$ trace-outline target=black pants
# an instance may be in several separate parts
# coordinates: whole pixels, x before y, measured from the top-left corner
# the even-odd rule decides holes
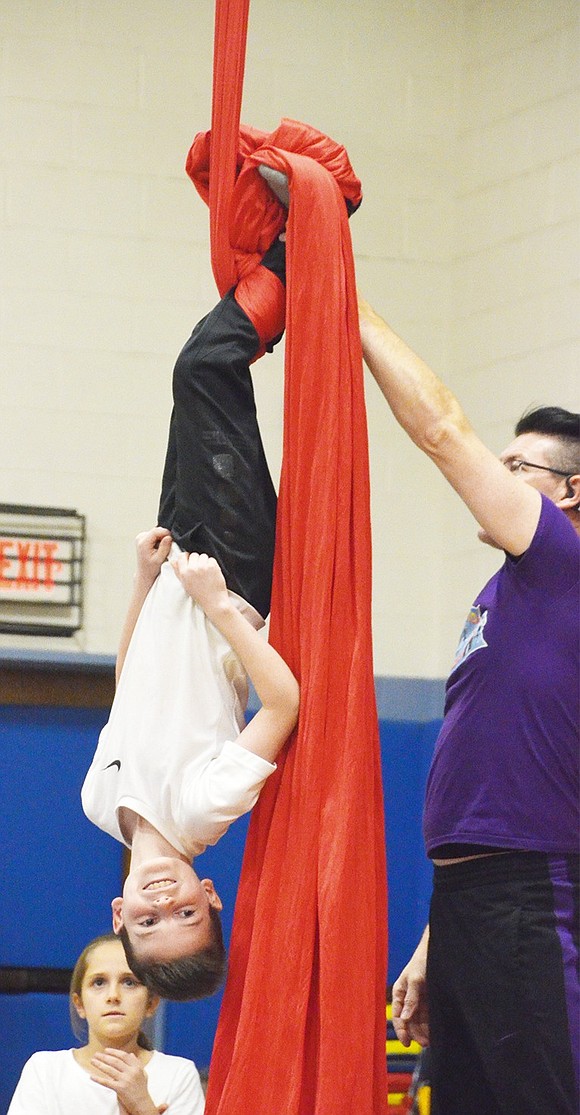
[[[435,869],[427,975],[431,1037],[432,1115],[563,1115],[578,1115],[574,1060],[578,1049],[578,861],[576,857],[554,857],[536,853],[508,853]]]
[[[158,518],[159,524],[169,529],[178,545],[189,552],[203,552],[217,558],[229,588],[243,596],[265,617],[269,612],[275,533],[276,497],[265,456],[257,420],[252,381],[248,365],[259,349],[258,333],[230,291],[197,326],[176,361],[173,380],[174,405],[171,419]],[[278,245],[268,253],[279,257],[282,250]],[[281,275],[279,267],[272,265],[270,269]]]

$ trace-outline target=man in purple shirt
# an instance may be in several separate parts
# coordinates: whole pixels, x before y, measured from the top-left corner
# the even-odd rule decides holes
[[[579,987],[578,731],[580,615],[580,416],[556,407],[542,407],[524,416],[517,425],[514,439],[498,460],[478,439],[452,393],[361,299],[361,334],[365,359],[399,423],[441,471],[479,522],[481,540],[505,552],[505,563],[476,598],[466,622],[446,690],[445,714],[428,779],[424,816],[425,847],[435,866],[429,928],[393,988],[393,1019],[399,1039],[407,1046],[412,1038],[431,1047],[432,1115],[578,1115]]]

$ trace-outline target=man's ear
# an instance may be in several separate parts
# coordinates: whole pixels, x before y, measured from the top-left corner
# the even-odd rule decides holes
[[[221,900],[214,887],[213,881],[209,879],[201,879],[201,885],[205,891],[208,897],[209,905],[219,911],[223,910],[223,905]]]
[[[563,510],[567,512],[574,511],[578,512],[580,508],[580,474],[575,474],[566,478],[565,482],[566,486],[566,495],[557,501],[557,505]]]
[[[111,906],[112,912],[112,927],[115,934],[119,934],[123,926],[123,919],[122,914],[123,900],[121,897],[117,897],[112,900]]]

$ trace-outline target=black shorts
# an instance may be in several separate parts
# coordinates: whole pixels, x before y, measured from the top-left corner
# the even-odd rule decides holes
[[[261,345],[252,323],[238,305],[231,290],[197,326],[176,361],[173,380],[174,400],[157,522],[171,531],[174,539],[184,550],[208,553],[219,562],[229,588],[240,594],[265,617],[269,613],[276,517],[276,495],[267,464],[258,425],[249,364]]]
[[[432,1115],[578,1115],[578,1066],[580,999],[578,976],[578,858],[531,853],[511,852],[435,868],[430,920],[430,939],[427,968],[433,1096]]]

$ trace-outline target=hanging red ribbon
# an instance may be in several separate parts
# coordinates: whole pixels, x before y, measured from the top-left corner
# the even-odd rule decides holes
[[[270,637],[301,681],[300,725],[260,797],[251,818],[234,919],[228,976],[212,1059],[206,1112],[216,1115],[385,1115],[387,1104],[385,1052],[386,890],[382,789],[371,641],[371,561],[367,435],[353,259],[345,198],[358,205],[361,189],[343,148],[308,126],[286,120],[269,136],[238,126],[248,1],[217,0],[212,132],[196,138],[186,168],[210,206],[212,262],[220,293],[251,271],[284,223],[286,214],[255,169],[262,162],[288,176],[285,416]],[[254,294],[250,317],[260,319],[260,298]]]

